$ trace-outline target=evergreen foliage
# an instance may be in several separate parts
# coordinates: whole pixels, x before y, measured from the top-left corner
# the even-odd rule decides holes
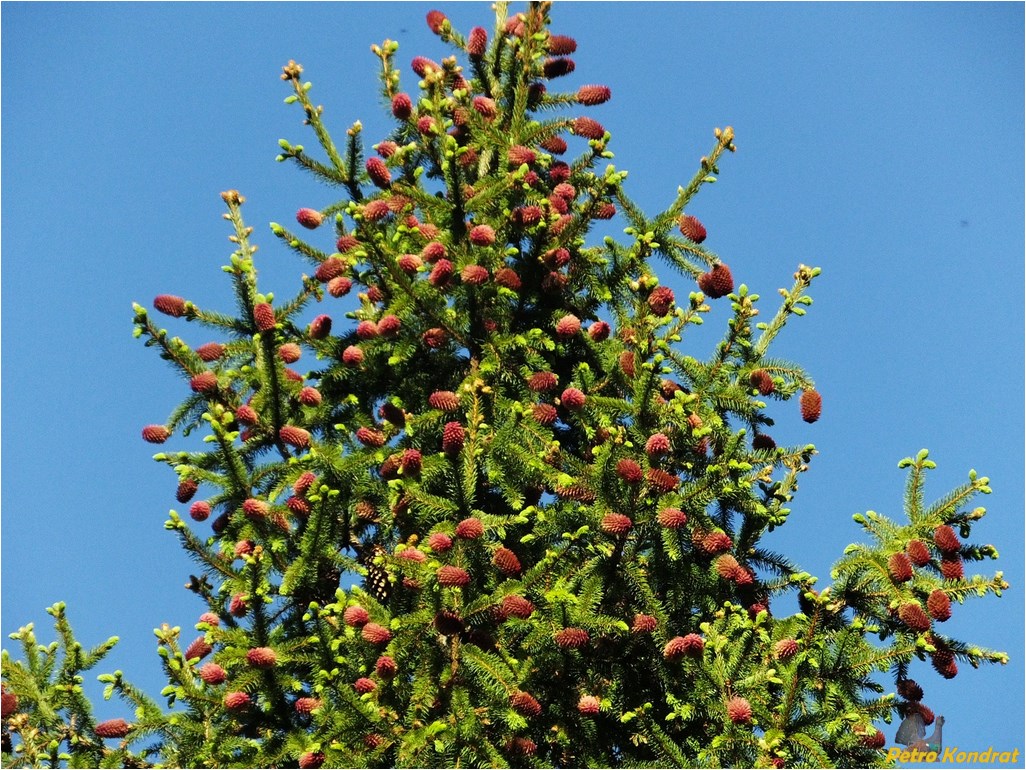
[[[336,146],[296,62],[281,75],[323,152],[321,159],[283,139],[281,156],[328,184],[341,198],[270,230],[308,269],[293,296],[281,299],[259,285],[240,192],[223,192],[235,250],[226,268],[238,302],[234,312],[210,310],[169,294],[156,298],[156,310],[203,329],[195,347],[172,335],[143,306],[135,305],[135,331],[188,382],[187,396],[162,424],[142,431],[151,444],[200,430],[209,448],[155,455],[177,475],[178,497],[193,521],[173,510],[166,524],[199,565],[189,584],[204,604],[195,639],[170,626],[156,631],[168,681],[165,710],[114,673],[100,678],[135,710],[129,723],[96,725],[78,683],[115,641],[85,654],[56,607],[60,645],[40,648],[29,627],[19,632],[26,662],[4,661],[5,765],[390,767],[423,766],[884,766],[876,724],[921,708],[922,689],[908,678],[915,660],[928,661],[945,676],[1006,656],[945,635],[940,627],[954,603],[1007,588],[1001,576],[964,575],[963,565],[998,555],[967,540],[984,509],[968,507],[989,481],[977,476],[930,506],[925,503],[926,451],[901,462],[910,471],[904,518],[896,522],[873,512],[856,515],[869,541],[847,548],[825,589],[765,537],[784,524],[814,446],[778,446],[767,432],[785,401],[809,423],[819,418],[822,402],[802,366],[770,355],[772,343],[792,316],[804,316],[819,269],[800,265],[771,320],[758,322],[759,300],[703,242],[707,232],[686,208],[735,145],[732,128],[716,129],[714,146],[666,209],[650,216],[632,202],[610,157],[610,134],[584,112],[610,98],[604,86],[562,92],[559,77],[573,70],[574,40],[550,33],[548,2],[513,15],[499,2],[495,27],[462,34],[434,10],[427,23],[456,54],[437,62],[415,57],[413,82],[398,68],[394,41],[372,47],[380,60],[382,97],[396,118],[393,133],[367,148],[358,122]],[[683,339],[720,297],[733,311],[723,338],[706,357]],[[679,301],[656,275],[658,260],[697,283]],[[597,221],[624,218],[626,240],[593,237]],[[776,600],[796,591],[802,611],[788,617],[774,611]],[[880,684],[890,675],[902,697]]]

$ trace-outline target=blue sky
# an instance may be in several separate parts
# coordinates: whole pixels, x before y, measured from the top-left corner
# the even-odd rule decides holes
[[[809,316],[790,325],[772,352],[807,366],[824,398],[823,419],[810,427],[780,408],[777,441],[815,443],[820,450],[796,497],[790,522],[767,542],[828,582],[830,564],[859,533],[850,515],[868,509],[899,516],[905,477],[896,462],[926,446],[940,466],[929,478],[928,495],[940,496],[975,468],[993,482],[976,540],[997,544],[1002,557],[978,571],[1002,569],[1013,588],[1002,598],[956,606],[948,631],[1013,655],[1008,667],[964,670],[950,683],[916,663],[928,705],[946,715],[945,742],[971,749],[1026,747],[1023,738],[1023,144],[1023,5],[1018,3],[856,4],[556,3],[553,30],[577,38],[576,71],[564,85],[607,84],[614,99],[590,112],[612,132],[616,167],[630,170],[627,188],[648,211],[665,205],[711,147],[713,126],[734,125],[739,152],[722,160],[720,182],[705,188],[690,207],[710,231],[707,243],[763,300],[767,315],[799,262],[822,267]],[[187,643],[202,607],[182,586],[193,566],[162,526],[174,501],[175,479],[138,435],[142,424],[161,422],[185,391],[183,382],[131,336],[131,301],[149,305],[156,293],[181,294],[204,306],[232,308],[228,284],[220,270],[230,252],[219,191],[235,187],[249,198],[244,213],[255,230],[263,288],[291,294],[302,266],[269,236],[268,221],[289,221],[299,206],[324,207],[332,192],[275,158],[279,137],[315,147],[277,74],[290,57],[302,63],[337,137],[353,120],[363,120],[368,143],[383,137],[389,124],[379,104],[371,44],[387,37],[400,41],[399,61],[447,54],[424,24],[425,4],[320,4],[4,3],[2,30],[2,341],[3,345],[2,630],[5,636],[29,620],[46,629],[45,606],[62,599],[84,643],[122,636],[108,663],[155,695],[162,681],[152,629],[165,622],[181,626]],[[725,304],[684,344],[692,355],[706,357],[725,326]],[[492,24],[487,3],[438,4],[460,29]],[[172,330],[197,345],[203,332],[183,323]],[[122,706],[106,704],[100,715],[129,716]],[[663,275],[679,292],[691,290],[667,269]]]

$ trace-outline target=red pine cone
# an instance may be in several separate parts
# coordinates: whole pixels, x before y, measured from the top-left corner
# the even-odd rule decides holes
[[[611,98],[611,91],[609,87],[601,85],[586,85],[580,87],[577,93],[577,102],[586,106],[592,106],[604,103]]]
[[[444,287],[448,282],[452,276],[454,271],[454,265],[448,260],[443,258],[436,261],[428,277],[429,284],[437,288]]]
[[[752,717],[752,710],[749,702],[744,698],[735,696],[728,701],[726,709],[728,718],[735,724],[750,724]]]
[[[535,151],[527,147],[520,145],[515,145],[508,148],[507,155],[509,165],[513,167],[518,167],[524,164],[531,165],[536,161],[537,155]]]
[[[295,710],[300,714],[309,715],[312,711],[321,707],[323,702],[320,699],[312,697],[300,697],[295,701],[294,706]]]
[[[356,336],[363,340],[372,339],[378,336],[379,333],[376,322],[368,320],[364,320],[359,322],[356,328]]]
[[[229,605],[229,613],[235,617],[242,617],[246,615],[248,611],[248,604],[244,594],[238,593],[232,596]]]
[[[521,596],[515,595],[509,595],[503,598],[501,605],[501,611],[506,616],[521,619],[528,619],[533,613],[535,608],[532,602]]]
[[[603,203],[594,210],[592,214],[593,218],[601,220],[607,220],[613,218],[617,212],[615,205],[611,203]]]
[[[164,425],[147,425],[142,430],[142,436],[145,441],[149,443],[162,444],[170,437],[171,433]]]
[[[600,713],[600,701],[596,696],[590,695],[582,695],[579,700],[577,707],[579,712],[584,715],[594,715]]]
[[[375,145],[375,148],[378,154],[383,158],[388,158],[395,154],[398,149],[398,145],[394,142],[386,140]]]
[[[649,633],[655,630],[658,625],[658,620],[653,616],[642,614],[635,614],[631,628],[631,632],[636,634]]]
[[[17,712],[18,704],[18,696],[4,688],[0,692],[0,716],[5,719]]]
[[[907,603],[900,606],[898,611],[898,615],[901,620],[910,630],[921,633],[929,630],[931,624],[929,619],[926,614],[918,603]]]
[[[352,280],[344,276],[338,276],[328,280],[327,285],[328,294],[335,298],[339,298],[345,296],[351,291],[353,284]]]
[[[123,738],[128,735],[132,728],[130,724],[121,718],[117,718],[98,723],[94,728],[95,734],[104,739],[115,738]]]
[[[464,587],[468,585],[470,581],[470,576],[464,569],[457,567],[448,565],[440,568],[436,574],[437,579],[440,585],[448,587]]]
[[[940,561],[940,569],[943,576],[946,580],[960,580],[964,579],[963,562],[958,556],[952,556],[944,555]]]
[[[563,35],[550,35],[547,44],[547,48],[548,52],[554,55],[566,55],[576,52],[577,44],[573,38]]]
[[[927,608],[931,616],[939,622],[943,622],[947,620],[951,617],[951,603],[949,598],[943,590],[935,589],[929,596],[927,602]]]
[[[656,433],[649,437],[646,442],[645,449],[646,454],[651,458],[658,457],[669,453],[671,448],[669,439],[664,433]]]
[[[278,356],[284,363],[289,364],[294,363],[300,359],[302,354],[302,351],[299,345],[294,343],[285,343],[278,348]]]
[[[557,417],[557,411],[555,407],[550,404],[544,403],[539,403],[532,406],[532,416],[535,421],[544,426],[549,426],[553,424]]]
[[[447,535],[443,533],[434,533],[427,538],[427,545],[436,553],[443,553],[447,551],[452,547],[453,543],[452,539]]]
[[[311,322],[309,336],[313,339],[323,339],[330,335],[332,320],[328,315],[319,315]]]
[[[572,130],[575,135],[594,140],[599,140],[603,138],[605,133],[604,127],[596,121],[587,117],[578,117],[572,123]]]
[[[917,702],[922,700],[923,696],[923,691],[920,685],[913,680],[908,679],[898,682],[897,687],[898,694],[907,700]]]
[[[496,234],[493,228],[485,224],[474,226],[470,231],[468,237],[471,243],[476,246],[489,246],[495,243],[496,239]]]
[[[322,401],[322,397],[319,391],[313,387],[309,386],[302,388],[298,396],[298,401],[303,405],[313,407],[320,405]],[[285,440],[283,435],[282,438]]]
[[[219,343],[211,342],[199,346],[195,351],[202,361],[209,363],[218,359],[224,354],[225,346]]]
[[[935,714],[930,708],[920,703],[915,704],[918,712],[922,718],[925,725],[928,726],[934,723],[935,719]]]
[[[629,531],[633,526],[633,522],[628,516],[617,513],[608,513],[602,519],[601,524],[601,528],[604,532],[618,536],[622,535]]]
[[[420,255],[423,260],[429,263],[435,263],[446,256],[446,250],[443,244],[434,241],[425,245]],[[449,269],[451,274],[451,262]],[[403,267],[404,271],[407,268]]]
[[[364,361],[364,352],[357,346],[353,346],[349,346],[343,351],[342,358],[343,363],[348,366],[358,366]]]
[[[217,389],[218,383],[216,373],[209,371],[205,371],[193,376],[190,380],[190,386],[193,391],[199,393],[214,393]]]
[[[547,371],[541,371],[534,374],[528,379],[528,388],[535,392],[545,392],[554,389],[558,384],[558,378],[554,373]]]
[[[679,479],[675,476],[661,469],[655,468],[650,468],[646,475],[649,484],[651,488],[658,492],[663,493],[669,492],[675,489],[679,483]]]
[[[526,717],[534,717],[539,715],[542,710],[541,704],[530,694],[522,691],[516,691],[510,698],[510,704],[514,711]]]
[[[495,119],[497,113],[497,107],[495,101],[489,97],[481,96],[475,96],[472,102],[473,109],[479,114],[487,120]]]
[[[552,185],[558,185],[559,183],[568,181],[572,173],[570,166],[566,163],[562,161],[557,161],[550,166],[549,175],[549,179]]]
[[[569,627],[561,630],[554,635],[554,640],[559,647],[566,649],[578,649],[586,645],[590,640],[589,632],[579,628]]]
[[[619,358],[620,367],[626,376],[632,378],[636,375],[635,356],[634,352],[629,350],[622,353]]]
[[[253,498],[249,498],[244,501],[242,508],[247,518],[254,520],[262,519],[268,516],[270,512],[270,507],[267,502]]]
[[[301,518],[305,518],[309,516],[311,509],[309,502],[303,498],[294,496],[290,496],[286,501],[286,507],[295,514]]]
[[[470,32],[467,39],[466,49],[469,57],[474,60],[480,59],[484,56],[487,44],[487,31],[482,27],[474,27]]]
[[[682,511],[675,508],[665,508],[658,513],[657,520],[661,526],[671,529],[677,529],[683,526],[687,521],[687,515]]]
[[[821,395],[816,391],[812,389],[803,392],[800,398],[800,409],[802,418],[805,422],[812,423],[816,422],[820,418],[822,407],[822,400]]]
[[[324,284],[348,271],[348,265],[342,260],[336,257],[329,257],[319,264],[314,273],[314,278]]]
[[[731,538],[723,532],[716,531],[705,535],[701,542],[701,549],[707,553],[714,555],[730,549],[733,544]]]
[[[207,642],[202,635],[194,640],[186,649],[184,653],[184,657],[186,661],[194,659],[201,659],[207,656],[213,651],[213,647]]]
[[[938,646],[937,651],[931,654],[931,663],[937,672],[946,679],[951,679],[957,676],[958,670],[953,653],[949,650]]]
[[[791,638],[786,638],[777,642],[774,647],[774,655],[779,660],[787,660],[796,655],[799,649],[797,642]]]
[[[430,70],[440,71],[443,69],[437,63],[423,56],[415,56],[411,62],[411,67],[416,74],[420,77],[425,77]]]
[[[248,663],[255,668],[264,669],[269,669],[274,667],[277,662],[277,657],[275,653],[271,648],[265,647],[259,647],[248,650],[246,657]]]
[[[553,136],[541,142],[540,146],[547,151],[556,155],[560,155],[566,152],[568,148],[566,141],[560,137],[556,136]]]
[[[283,443],[298,449],[306,448],[310,446],[310,436],[309,432],[296,426],[286,425],[281,428],[279,432],[279,436]]]
[[[562,317],[556,324],[555,329],[558,336],[564,339],[570,338],[576,335],[581,330],[581,322],[575,315],[569,314]]]
[[[211,512],[211,505],[206,501],[196,501],[190,508],[190,515],[193,520],[198,521],[203,521],[207,519]]]
[[[224,706],[230,710],[241,710],[247,708],[251,702],[250,696],[244,692],[235,691],[227,693],[224,697]]]
[[[363,217],[368,221],[375,222],[384,218],[389,214],[391,210],[387,201],[379,199],[368,202],[363,209]]]
[[[356,437],[358,441],[366,446],[374,448],[378,448],[384,445],[385,441],[385,437],[381,432],[365,427],[361,427],[356,432]]]
[[[749,379],[750,384],[757,389],[760,394],[765,396],[770,394],[774,391],[775,387],[772,377],[769,373],[762,369],[757,369],[750,374]]]
[[[324,763],[326,759],[324,752],[316,751],[318,752],[306,752],[300,756],[297,762],[299,768],[303,770],[314,770],[321,767]]]
[[[255,410],[250,405],[241,405],[236,410],[235,415],[238,422],[247,425],[254,425],[260,420]]]
[[[596,342],[601,342],[608,338],[610,333],[610,327],[608,323],[604,321],[600,321],[591,325],[588,330],[589,337]]]
[[[358,605],[354,605],[347,608],[344,613],[343,618],[345,624],[354,627],[361,627],[368,623],[370,618],[368,611],[364,608]]]
[[[562,405],[566,408],[572,410],[579,410],[586,404],[586,395],[577,388],[571,387],[565,389],[562,393],[560,399]]]
[[[431,407],[442,411],[449,412],[456,411],[459,407],[459,398],[453,391],[436,391],[428,397],[428,402]]]
[[[707,235],[706,229],[696,217],[689,215],[684,215],[678,221],[678,225],[681,232],[685,237],[695,243],[702,243],[705,239]]]
[[[465,442],[465,432],[462,425],[457,422],[448,422],[443,429],[442,442],[442,450],[447,454],[458,454],[462,449]]]
[[[463,539],[471,540],[480,538],[484,533],[484,526],[480,519],[472,517],[461,520],[456,526],[455,531],[456,536]]]
[[[930,563],[931,559],[930,553],[926,545],[921,540],[910,540],[906,547],[906,551],[912,563],[918,567],[923,567]]]
[[[752,444],[753,450],[772,450],[776,448],[776,442],[769,436],[765,434],[757,434],[753,437]]]
[[[364,694],[372,692],[377,689],[376,683],[372,680],[365,677],[360,677],[354,683],[354,688],[358,694]]]
[[[192,499],[198,489],[198,482],[193,479],[184,479],[177,485],[176,498],[182,505]]]
[[[697,281],[700,290],[710,298],[715,299],[725,296],[733,291],[734,283],[732,274],[728,266],[722,262],[712,267],[710,271],[702,274]]]
[[[514,552],[504,546],[500,546],[493,556],[492,562],[500,572],[507,576],[512,577],[519,575],[522,569],[522,565]]]
[[[337,239],[336,243],[336,247],[339,252],[344,254],[360,245],[358,239],[352,235],[344,234]]]
[[[297,211],[296,216],[297,222],[302,226],[308,229],[315,229],[323,223],[323,215],[317,210],[309,208],[302,208]]]
[[[361,635],[364,640],[370,643],[379,645],[386,644],[391,640],[392,636],[391,632],[382,626],[368,621],[362,628]]]
[[[551,79],[564,76],[572,73],[575,69],[575,64],[572,59],[560,57],[556,58],[549,58],[544,61],[543,66],[543,72],[545,77]]]
[[[544,212],[541,207],[534,205],[516,207],[512,212],[510,221],[519,226],[529,227],[539,222],[544,217]]]
[[[672,662],[676,662],[686,656],[696,657],[701,655],[704,648],[704,640],[698,634],[688,634],[688,635],[675,637],[666,644],[663,652],[664,658]]]
[[[521,281],[517,273],[510,268],[504,267],[497,271],[494,277],[494,282],[498,285],[509,289],[513,291],[518,291],[521,287]]]
[[[427,13],[426,19],[429,29],[436,34],[441,34],[443,24],[447,19],[445,14],[437,10],[432,10]]]
[[[426,555],[418,549],[414,547],[404,547],[403,549],[397,552],[397,557],[399,558],[418,563],[422,563],[426,561]]]
[[[640,465],[633,460],[625,458],[618,461],[616,468],[617,475],[624,481],[629,484],[640,484],[644,478],[644,474]]]
[[[714,567],[721,578],[728,580],[733,580],[738,571],[741,569],[739,564],[734,556],[730,554],[722,554],[714,561]]]
[[[275,325],[275,316],[273,308],[269,303],[258,303],[254,306],[253,315],[256,326],[259,331],[264,332],[273,329]]]
[[[186,300],[178,296],[172,295],[159,295],[154,298],[153,305],[155,309],[164,314],[174,317],[180,317],[184,315],[186,311]]]
[[[480,265],[473,264],[465,266],[460,273],[462,283],[477,286],[484,284],[489,279],[489,273],[488,269]]]
[[[383,160],[378,157],[373,156],[367,159],[365,166],[372,183],[381,188],[385,188],[389,186],[391,182],[391,175],[389,170]]]
[[[868,748],[873,749],[880,749],[885,746],[886,740],[885,734],[878,730],[874,730],[873,732],[865,735],[861,738],[861,743]]]
[[[375,666],[375,670],[378,675],[385,679],[391,679],[398,673],[398,667],[394,659],[390,656],[386,655],[382,655],[377,660]]]
[[[667,315],[672,308],[675,300],[675,296],[673,292],[669,287],[659,286],[652,291],[648,298],[648,304],[654,314],[661,317]]]
[[[198,674],[204,682],[211,685],[215,685],[223,683],[227,678],[227,673],[222,667],[214,663],[206,663],[198,669]]]
[[[913,573],[912,565],[908,557],[903,553],[899,552],[894,554],[889,558],[888,565],[888,570],[892,578],[895,582],[902,583],[911,580]]]
[[[961,550],[961,543],[954,531],[949,525],[943,525],[936,528],[934,532],[934,542],[939,551],[945,556],[956,554]]]
[[[403,452],[400,461],[400,466],[405,474],[415,474],[419,473],[422,467],[422,455],[420,451],[415,449],[408,449]]]
[[[307,471],[302,473],[293,484],[293,492],[297,495],[303,496],[310,488],[316,480],[316,476],[313,472]]]

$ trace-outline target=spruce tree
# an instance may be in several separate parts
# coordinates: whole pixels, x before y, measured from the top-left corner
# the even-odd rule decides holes
[[[650,216],[630,200],[623,173],[609,163],[611,136],[589,112],[612,97],[605,85],[563,90],[577,42],[549,31],[549,2],[513,14],[498,3],[495,27],[460,32],[437,10],[426,21],[453,56],[399,63],[394,41],[376,45],[382,96],[396,121],[390,135],[366,138],[356,122],[337,145],[298,63],[288,62],[281,77],[321,148],[314,154],[283,139],[279,160],[293,163],[330,186],[332,200],[305,202],[291,225],[271,224],[272,233],[308,271],[286,299],[258,284],[253,236],[239,191],[222,193],[235,250],[226,266],[238,305],[232,312],[204,308],[175,295],[157,296],[154,309],[191,327],[192,344],[168,332],[147,308],[135,305],[135,331],[187,382],[187,396],[168,418],[141,431],[153,445],[199,431],[210,447],[155,455],[175,473],[181,506],[165,523],[200,566],[188,585],[203,603],[194,632],[158,628],[167,707],[130,686],[119,671],[100,678],[135,711],[97,725],[79,683],[115,642],[84,652],[57,604],[58,643],[43,648],[29,626],[19,632],[24,661],[3,660],[4,765],[317,767],[468,766],[884,766],[882,723],[914,713],[934,720],[912,675],[927,662],[949,679],[962,663],[1005,662],[1007,657],[943,633],[954,603],[1008,587],[1001,576],[967,575],[966,564],[997,556],[994,547],[968,542],[989,480],[976,476],[930,505],[925,502],[926,451],[901,461],[909,476],[901,521],[870,512],[855,515],[867,541],[847,548],[825,587],[771,545],[815,452],[813,445],[777,446],[772,415],[794,408],[808,424],[819,419],[823,403],[810,374],[769,350],[790,319],[805,314],[819,269],[800,264],[771,319],[760,322],[760,301],[704,243],[708,233],[687,207],[735,147],[732,128],[717,129],[711,149],[665,209]],[[727,330],[711,352],[689,347],[687,335],[714,303],[731,307]],[[679,297],[656,274],[669,267],[695,287]],[[598,222],[621,219],[625,238],[595,237]],[[798,613],[777,609],[786,595],[798,595]]]

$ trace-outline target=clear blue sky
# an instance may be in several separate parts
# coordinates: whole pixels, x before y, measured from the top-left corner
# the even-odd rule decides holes
[[[825,398],[822,421],[809,427],[780,407],[777,441],[813,441],[820,451],[802,484],[789,524],[767,541],[828,582],[830,564],[859,533],[850,515],[870,509],[898,516],[905,477],[896,462],[926,446],[940,466],[930,477],[928,493],[939,497],[974,468],[993,480],[977,539],[998,545],[1002,559],[980,570],[1003,569],[1013,588],[1004,597],[956,605],[949,631],[1013,655],[1007,668],[964,669],[947,683],[923,663],[913,668],[932,708],[946,715],[945,742],[972,749],[1025,747],[1023,737],[1023,347],[1023,4],[852,4],[556,3],[554,30],[578,38],[577,70],[565,84],[607,83],[614,100],[589,112],[612,132],[616,166],[630,170],[628,188],[649,211],[668,202],[711,146],[713,126],[734,125],[739,151],[722,162],[720,182],[703,190],[690,209],[709,229],[707,244],[763,299],[767,315],[799,262],[822,266],[810,314],[788,328],[774,352],[805,364]],[[162,683],[152,630],[164,621],[181,626],[187,643],[202,605],[182,587],[193,567],[162,524],[174,502],[175,479],[138,435],[142,425],[162,421],[186,390],[154,353],[131,338],[131,304],[167,292],[227,310],[233,306],[221,268],[230,252],[219,191],[235,187],[249,198],[244,214],[256,230],[263,287],[288,295],[303,267],[268,234],[268,221],[289,221],[297,208],[331,203],[330,191],[292,167],[274,162],[279,138],[316,146],[277,75],[289,57],[302,62],[337,136],[359,118],[370,142],[383,137],[388,125],[378,101],[372,44],[389,37],[402,43],[398,60],[446,54],[424,23],[425,4],[5,4],[2,22],[2,329],[3,339],[2,630],[5,636],[29,620],[46,629],[45,606],[64,599],[84,643],[122,636],[110,663],[155,695]],[[440,4],[460,29],[492,24],[488,4]],[[689,342],[692,355],[706,356],[725,326],[725,304]],[[208,341],[202,330],[183,324],[169,327],[195,345]],[[101,715],[130,716],[123,706],[107,704]],[[691,289],[665,271],[678,292]]]

